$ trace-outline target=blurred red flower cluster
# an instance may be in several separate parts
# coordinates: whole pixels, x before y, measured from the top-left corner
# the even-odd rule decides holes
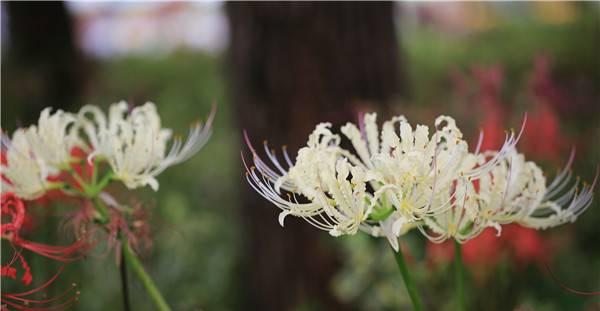
[[[561,133],[559,118],[556,111],[565,101],[565,97],[552,78],[551,73],[551,62],[549,57],[540,54],[534,61],[534,67],[528,78],[527,86],[525,91],[527,99],[531,104],[527,112],[526,130],[520,140],[519,149],[527,155],[539,160],[543,160],[555,163],[559,162],[568,147],[565,142],[569,140]],[[472,74],[477,84],[477,91],[474,99],[482,114],[480,126],[484,134],[484,140],[482,144],[482,150],[495,149],[502,143],[505,135],[504,130],[508,124],[511,113],[510,108],[502,99],[502,92],[504,81],[504,71],[502,66],[498,65],[487,67],[476,67],[472,68]]]
[[[530,109],[527,113],[526,129],[519,142],[519,150],[533,158],[559,164],[567,151],[569,139],[561,133],[559,118],[556,112],[567,101],[551,74],[551,59],[543,54],[535,58],[532,71],[528,76],[528,80],[524,92],[531,103]],[[462,249],[465,263],[482,268],[492,268],[503,258],[521,265],[533,263],[540,264],[548,260],[552,252],[552,248],[536,230],[514,225],[505,225],[499,237],[495,230],[490,228],[464,245]],[[509,123],[512,111],[502,95],[505,79],[503,66],[498,65],[484,67],[472,67],[470,78],[461,74],[454,74],[454,81],[459,94],[465,95],[470,80],[474,82],[475,89],[471,104],[477,107],[481,114],[477,119],[481,121],[479,125],[484,134],[481,146],[481,151],[497,149],[503,142],[506,134],[504,130]],[[427,243],[427,251],[430,263],[437,264],[453,261],[454,248],[452,243],[447,242],[440,244]]]
[[[462,247],[463,259],[466,264],[473,266],[492,267],[503,259],[508,259],[522,265],[534,263],[541,264],[546,261],[551,249],[550,245],[534,230],[515,225],[507,225],[503,227],[501,236],[499,238],[495,229],[488,228],[477,237],[471,240]],[[438,244],[428,243],[427,250],[430,262],[434,264],[439,264],[452,261],[454,256],[454,250],[453,243],[449,242]]]

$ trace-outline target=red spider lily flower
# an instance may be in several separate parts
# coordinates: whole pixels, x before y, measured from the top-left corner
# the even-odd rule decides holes
[[[465,263],[473,265],[495,265],[501,257],[502,247],[503,241],[498,238],[495,229],[489,228],[482,232],[479,236],[464,244],[462,252]]]
[[[428,263],[434,265],[440,265],[446,263],[452,262],[454,255],[454,245],[448,241],[441,243],[433,243],[428,241],[426,245],[426,249],[427,259]]]
[[[561,133],[559,118],[555,110],[561,103],[567,101],[564,95],[559,90],[555,83],[551,78],[550,70],[551,60],[545,56],[538,56],[534,62],[534,68],[529,81],[529,90],[530,96],[534,104],[534,108],[530,115],[529,129],[527,133],[523,138],[523,147],[524,151],[540,159],[556,162],[560,161],[560,155],[564,152],[566,139]]]
[[[556,162],[560,160],[560,156],[563,152],[567,138],[561,134],[559,118],[552,108],[556,100],[562,101],[563,96],[558,91],[549,76],[549,58],[538,57],[535,61],[533,73],[529,85],[529,92],[534,104],[533,108],[528,114],[527,130],[521,139],[521,148],[527,153],[538,159]],[[501,99],[501,90],[504,79],[502,67],[496,65],[488,68],[475,68],[471,71],[478,83],[478,92],[476,98],[477,102],[483,110],[483,116],[480,126],[484,134],[481,150],[495,150],[504,141],[504,128],[509,112]]]
[[[548,258],[548,254],[552,253],[549,245],[538,232],[537,230],[516,225],[508,225],[503,228],[502,236],[508,245],[511,252],[511,257],[517,262],[521,264],[536,263],[542,265]]]
[[[492,227],[485,230],[478,236],[465,243],[462,249],[463,258],[465,263],[476,266],[485,267],[492,267],[496,265],[500,259],[505,258],[523,265],[534,263],[541,264],[547,260],[550,252],[550,248],[548,244],[536,230],[515,225],[505,225],[502,230],[502,234],[499,238],[496,232]],[[452,261],[454,256],[454,249],[452,243],[447,242],[439,244],[428,243],[427,248],[429,259],[432,264],[439,264]]]
[[[536,102],[540,102],[553,108],[562,111],[567,111],[573,108],[573,102],[568,99],[559,87],[557,82],[552,77],[552,59],[546,55],[538,55],[534,60],[534,67],[529,80],[529,87],[531,95]]]
[[[6,154],[6,149],[4,148],[3,147],[1,151],[0,149],[0,165],[4,166],[8,166],[8,162]],[[4,174],[0,174],[0,178],[2,181],[7,183],[11,183],[10,181]]]
[[[135,203],[130,206],[123,205],[117,202],[111,195],[103,191],[99,198],[109,209],[109,219],[107,223],[99,226],[95,221],[96,219],[97,211],[91,201],[83,201],[81,207],[76,211],[68,216],[66,221],[63,226],[65,229],[75,231],[75,236],[88,240],[88,245],[95,245],[97,241],[104,240],[107,242],[106,252],[102,256],[109,253],[114,249],[117,260],[120,258],[121,242],[121,238],[126,237],[128,244],[133,250],[140,251],[150,249],[152,245],[152,240],[150,236],[150,226],[148,222],[149,215],[146,207],[139,203]]]
[[[41,293],[58,278],[63,269],[62,266],[56,274],[41,285],[33,289],[18,293],[2,293],[0,301],[0,311],[18,310],[39,311],[46,311],[65,310],[72,306],[78,299],[80,292],[76,290],[75,284],[55,297],[49,298],[35,298],[34,295]]]
[[[10,222],[6,223],[2,223],[2,227],[0,228],[1,236],[4,237],[9,235],[13,232],[19,231],[23,224],[25,216],[25,207],[23,202],[16,196],[12,193],[6,193],[2,194],[1,201],[1,211],[2,215],[6,215],[11,217]]]
[[[79,147],[73,147],[70,152],[72,160],[69,167],[73,170],[73,174],[63,170],[59,175],[47,177],[50,182],[62,182],[79,191],[84,191],[80,181],[89,182],[92,180],[95,168],[96,170],[95,163],[87,161],[88,153]],[[71,197],[67,195],[61,190],[52,190],[47,192],[41,197],[36,200],[40,204],[46,205],[50,202],[57,200],[69,200]],[[75,174],[78,177],[74,177]]]
[[[127,238],[128,246],[137,251],[144,249],[148,249],[152,246],[152,241],[150,237],[150,227],[147,221],[147,214],[142,208],[142,204],[137,204],[133,206],[129,219],[123,216],[124,214],[114,210],[111,216],[111,221],[107,224],[108,244],[109,249],[114,247],[117,263],[121,253],[121,237],[123,236]]]
[[[88,245],[82,238],[69,246],[53,246],[29,241],[20,237],[19,232],[21,230],[25,217],[26,212],[24,202],[11,192],[2,194],[1,201],[1,214],[11,221],[2,224],[1,231],[1,237],[10,241],[13,246],[20,247],[48,258],[63,262],[70,262],[82,258]]]
[[[468,265],[475,266],[494,266],[502,256],[503,245],[503,240],[497,237],[495,230],[490,228],[485,230],[479,235],[463,245],[462,250],[463,261]],[[434,265],[437,265],[454,261],[454,245],[450,240],[439,244],[433,243],[428,243],[426,247],[429,262]]]
[[[131,247],[135,250],[150,249],[152,246],[151,232],[150,225],[148,221],[150,217],[148,210],[141,204],[136,204],[133,206],[132,219],[130,227],[131,235],[128,240]]]
[[[29,285],[32,280],[32,276],[30,268],[28,264],[24,259],[21,253],[15,250],[15,251],[11,260],[8,264],[1,266],[1,276],[9,278],[15,280],[17,279],[17,269],[13,266],[17,260],[19,261],[23,270],[23,275],[21,278],[21,282],[25,285]]]
[[[65,231],[71,230],[74,234],[77,239],[91,238],[95,236],[96,226],[93,226],[93,223],[96,216],[96,210],[93,205],[89,200],[84,200],[76,211],[68,213],[62,226]]]
[[[501,99],[501,90],[504,78],[503,70],[500,65],[496,65],[489,68],[482,68],[476,67],[472,69],[472,74],[477,80],[479,86],[479,90],[476,96],[476,100],[483,110],[483,119],[480,126],[484,134],[484,138],[481,145],[481,150],[496,149],[503,143],[505,135],[504,127],[506,116],[506,109]]]
[[[52,246],[25,240],[19,234],[26,217],[26,209],[22,200],[12,193],[3,193],[1,199],[1,211],[3,223],[0,230],[2,239],[9,240],[14,252],[13,256],[9,263],[1,266],[1,277],[17,280],[17,269],[15,265],[18,261],[23,271],[21,282],[27,286],[32,283],[33,277],[29,265],[21,253],[23,248],[48,258],[63,262],[70,262],[83,256],[81,250],[86,249],[87,245],[82,239],[68,246]],[[2,293],[1,300],[1,310],[62,310],[68,308],[77,300],[78,292],[73,293],[73,288],[67,290],[55,297],[39,299],[32,297],[47,288],[58,276],[62,269],[42,285],[30,290],[19,293]]]
[[[560,128],[558,116],[550,107],[543,105],[537,105],[530,115],[528,126],[528,130],[523,137],[522,146],[523,151],[539,159],[554,162],[559,162],[566,146],[565,142],[567,139],[563,136]]]

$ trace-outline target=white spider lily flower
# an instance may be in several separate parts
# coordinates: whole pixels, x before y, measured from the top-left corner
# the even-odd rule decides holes
[[[279,222],[283,227],[285,217],[289,215],[303,218],[315,227],[327,231],[333,236],[356,233],[368,218],[372,207],[372,195],[365,190],[369,179],[368,174],[362,167],[353,165],[345,157],[340,157],[339,136],[331,133],[329,123],[323,123],[318,125],[309,138],[307,145],[299,150],[296,165],[293,165],[284,148],[283,153],[287,163],[287,171],[276,157],[274,151],[269,150],[265,142],[265,152],[278,171],[273,170],[259,157],[246,136],[247,143],[253,154],[253,161],[255,166],[248,167],[244,161],[247,172],[247,180],[254,189],[265,198],[282,210],[279,217]]]
[[[320,123],[310,135],[306,146],[300,149],[294,164],[284,148],[283,155],[287,165],[282,165],[273,151],[265,144],[265,152],[272,165],[268,164],[259,157],[247,138],[247,143],[253,154],[254,167],[250,168],[245,163],[248,181],[257,192],[282,210],[280,217],[281,225],[287,215],[301,217],[320,229],[327,230],[332,235],[353,234],[360,230],[372,235],[386,237],[394,249],[398,250],[397,238],[412,228],[426,226],[425,219],[440,215],[446,217],[456,209],[457,195],[465,195],[471,182],[494,167],[506,154],[518,139],[514,134],[508,135],[504,146],[499,153],[487,161],[481,161],[482,155],[469,153],[467,144],[452,118],[443,116],[436,119],[436,131],[430,136],[428,127],[419,125],[414,130],[404,117],[398,116],[384,123],[380,132],[376,123],[376,114],[367,114],[358,126],[348,122],[340,131],[351,141],[354,151],[346,150],[340,146],[342,136],[332,133],[330,123]],[[451,228],[450,236],[464,240],[461,235],[477,233]],[[461,205],[460,219],[466,218]],[[456,189],[459,184],[463,189]]]
[[[342,133],[351,141],[362,165],[371,170],[376,177],[371,184],[376,191],[375,196],[378,200],[383,194],[402,215],[412,221],[419,221],[426,217],[434,216],[444,212],[451,207],[454,198],[450,197],[445,201],[436,200],[436,193],[449,192],[456,179],[473,180],[485,173],[501,160],[518,139],[513,133],[507,136],[503,147],[499,153],[488,161],[477,164],[481,156],[469,153],[467,144],[452,118],[442,115],[435,120],[435,132],[430,136],[428,126],[418,125],[414,129],[402,115],[383,123],[380,134],[376,121],[376,114],[365,114],[358,127],[350,122],[341,128]]]
[[[58,109],[53,115],[51,112],[52,108],[47,107],[42,111],[37,125],[33,125],[26,129],[26,136],[33,153],[47,164],[52,171],[58,168],[63,168],[71,159],[70,153],[72,148],[80,144],[81,142],[73,128],[76,118],[73,114],[64,112]]]
[[[452,206],[444,212],[431,217],[424,217],[422,224],[417,225],[422,234],[432,242],[439,243],[446,241],[448,239],[453,239],[460,243],[464,243],[477,236],[487,227],[487,225],[472,221],[467,210],[469,206],[474,199],[472,195],[474,186],[470,181],[458,181],[453,189],[448,192],[443,192],[436,200],[446,201],[454,197]]]
[[[363,224],[362,230],[374,237],[385,237],[392,248],[397,252],[400,250],[398,240],[399,236],[403,235],[412,229],[418,227],[418,223],[411,221],[403,216],[397,211],[393,211],[388,217],[376,224],[373,225]]]
[[[47,179],[49,175],[49,167],[44,163],[42,159],[35,156],[29,143],[26,138],[26,130],[20,129],[13,133],[12,141],[3,136],[2,142],[3,150],[5,147],[7,165],[2,164],[1,168],[2,180],[2,193],[11,192],[15,193],[18,197],[29,200],[38,198],[44,194],[50,186],[50,184]]]
[[[40,197],[48,190],[53,188],[56,184],[48,181],[48,177],[55,175],[71,161],[70,152],[72,148],[79,144],[78,138],[71,129],[76,119],[73,115],[59,110],[51,114],[52,108],[45,108],[41,113],[38,123],[27,128],[15,130],[12,139],[2,133],[2,147],[5,154],[7,163],[2,165],[2,192],[13,192],[18,196],[24,199],[34,199]]]
[[[96,106],[84,106],[79,113],[80,127],[86,135],[92,150],[88,159],[96,157],[104,159],[109,163],[113,172],[113,178],[122,181],[128,188],[132,189],[148,185],[154,190],[158,190],[159,184],[155,177],[170,166],[183,162],[200,150],[208,140],[212,132],[211,126],[214,116],[214,108],[204,125],[198,122],[191,127],[187,138],[184,143],[180,138],[175,138],[168,149],[168,144],[172,137],[172,130],[161,127],[161,121],[154,104],[150,102],[134,108],[129,114],[127,102],[122,101],[110,106],[108,116]]]
[[[492,169],[488,175],[481,178],[476,196],[478,200],[473,200],[470,209],[471,218],[475,221],[493,226],[497,228],[502,224],[515,222],[527,227],[538,229],[544,229],[572,222],[591,205],[593,197],[593,190],[597,181],[598,174],[591,185],[585,184],[579,189],[579,179],[569,188],[570,180],[572,176],[570,169],[574,156],[573,152],[566,166],[548,186],[542,170],[534,162],[526,161],[524,156],[518,153],[516,149],[512,149],[510,155],[499,165]]]

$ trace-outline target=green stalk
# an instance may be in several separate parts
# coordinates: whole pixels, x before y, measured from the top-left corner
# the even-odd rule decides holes
[[[131,250],[127,243],[127,239],[122,237],[123,248],[122,246],[123,257],[125,260],[124,264],[128,264],[133,272],[139,279],[152,300],[159,311],[171,311],[165,300],[156,286],[150,277],[146,272],[141,263],[134,253]]]
[[[122,251],[122,255],[120,271],[121,275],[121,280],[124,298],[124,306],[126,311],[130,309],[127,274],[127,265],[129,265],[134,273],[141,282],[153,302],[159,311],[169,311],[171,310],[160,292],[150,277],[146,272],[138,258],[129,247],[127,237],[121,234]],[[93,203],[95,208],[98,213],[97,222],[104,225],[110,223],[110,212],[98,196],[101,192],[109,183],[112,179],[114,173],[110,172],[106,173],[98,182],[96,168],[94,168],[92,179],[93,185],[86,184],[77,174],[72,174],[80,183],[84,189],[86,195]]]
[[[110,214],[108,208],[102,203],[101,199],[97,196],[94,197],[90,199],[92,200],[92,201],[97,212],[98,212],[99,216],[96,220],[101,224],[106,224],[110,222]]]
[[[411,278],[405,262],[404,256],[402,252],[401,248],[399,248],[398,252],[392,249],[398,266],[406,287],[408,293],[410,297],[414,310],[418,311],[422,310],[422,305],[416,290],[416,288]]]
[[[111,172],[107,172],[98,183],[95,183],[95,186],[93,190],[95,191],[94,195],[96,195],[100,193],[109,183],[112,179],[113,177],[113,173]]]
[[[127,268],[125,260],[125,258],[122,254],[120,261],[120,273],[122,292],[124,311],[131,311],[131,306],[129,297],[128,278]],[[124,253],[124,248],[129,247],[125,244],[122,244],[122,250]]]
[[[463,311],[465,310],[464,283],[464,269],[462,259],[462,245],[458,241],[454,240],[455,264],[455,278],[456,286],[457,306],[457,310]]]

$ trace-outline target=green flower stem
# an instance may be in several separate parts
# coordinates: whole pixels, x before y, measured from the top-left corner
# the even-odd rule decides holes
[[[101,192],[109,183],[112,177],[112,173],[108,172],[102,179],[99,183],[95,183],[95,182],[91,185],[87,184],[79,178],[77,174],[72,174],[75,178],[80,180],[79,184],[80,183],[84,190],[87,197],[91,199],[99,215],[97,221],[102,224],[107,224],[110,220],[110,215],[109,210],[104,204],[98,196]]]
[[[101,224],[106,224],[110,222],[110,216],[108,208],[102,203],[101,199],[97,196],[96,196],[92,198],[91,199],[96,209],[96,212],[97,210],[99,216],[96,220]]]
[[[134,253],[133,253],[128,245],[126,238],[122,238],[122,250],[125,263],[129,265],[134,273],[142,283],[146,291],[150,296],[155,305],[159,311],[171,311],[165,300],[156,286],[150,277],[146,272],[141,263]]]
[[[169,311],[171,310],[162,296],[162,295],[150,277],[146,272],[139,260],[129,247],[127,237],[120,234],[121,235],[122,251],[122,257],[120,270],[124,299],[124,306],[127,311],[130,307],[127,283],[127,265],[130,266],[133,272],[142,283],[146,291],[159,311]],[[110,223],[110,212],[98,196],[102,191],[110,182],[114,176],[112,172],[108,172],[97,182],[97,169],[95,164],[92,176],[92,184],[88,184],[75,173],[71,173],[74,177],[81,185],[84,191],[84,195],[92,201],[98,214],[96,221],[104,225]]]
[[[399,248],[398,252],[392,249],[398,266],[403,279],[407,290],[413,305],[413,309],[416,311],[422,310],[422,305],[416,290],[416,288],[411,278],[405,262],[404,256],[401,249]]]
[[[98,183],[95,183],[95,185],[93,189],[94,191],[94,195],[96,195],[100,193],[109,183],[112,179],[113,177],[113,173],[111,172],[107,172]]]
[[[92,191],[91,186],[84,180],[73,170],[71,170],[71,175],[75,180],[82,188],[84,192],[86,195]]]
[[[92,173],[91,180],[92,184],[97,184],[98,172],[98,164],[96,160],[96,159],[93,160]]]
[[[455,278],[456,286],[457,306],[457,310],[464,311],[465,309],[464,282],[464,269],[462,259],[462,245],[458,241],[454,240],[455,265]]]
[[[124,256],[121,256],[120,263],[120,272],[122,291],[123,301],[124,311],[130,311],[131,309],[130,301],[129,297],[128,278],[127,267]],[[123,252],[124,254],[124,248],[128,247],[127,246],[126,244],[122,244]]]

